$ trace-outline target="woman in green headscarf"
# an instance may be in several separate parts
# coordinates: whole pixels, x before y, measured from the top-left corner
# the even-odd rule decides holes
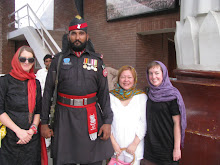
[[[134,165],[139,165],[140,161],[143,157],[144,147],[144,138],[146,130],[146,104],[147,96],[143,91],[136,89],[137,77],[136,70],[132,67],[127,65],[119,68],[117,88],[111,91],[110,90],[110,95],[111,107],[114,114],[112,125],[112,130],[111,139],[113,147],[115,151],[115,155],[117,155],[119,159],[125,162],[131,162],[133,158],[132,155],[135,154],[135,160]],[[122,151],[121,148],[126,148],[126,151]]]

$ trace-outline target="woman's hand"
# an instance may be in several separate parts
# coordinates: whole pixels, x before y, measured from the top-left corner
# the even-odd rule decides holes
[[[137,146],[134,142],[132,143],[127,147],[126,152],[127,152],[132,155],[135,153]]]
[[[112,133],[110,137],[112,144],[113,148],[115,152],[114,155],[117,156],[115,155],[119,156],[120,155],[122,151],[120,147],[116,141]]]
[[[27,129],[27,133],[32,136],[34,135],[34,130],[33,129],[29,129],[28,131]]]
[[[173,152],[173,161],[177,161],[181,159],[181,150],[179,149],[174,149]]]
[[[115,153],[113,154],[119,156],[120,155],[122,151],[120,147],[117,143],[114,143],[113,146]]]
[[[181,151],[180,147],[181,139],[181,122],[180,115],[174,115],[176,116],[172,116],[172,117],[174,124],[174,142],[173,157],[173,161],[179,161],[177,160],[181,159]]]
[[[127,147],[126,152],[127,152],[132,155],[135,153],[137,147],[140,142],[140,140],[138,136],[136,135],[132,143]]]
[[[16,132],[17,137],[20,139],[17,143],[18,144],[26,144],[32,139],[32,135],[28,133],[30,133],[30,131],[28,130],[20,129],[20,130]]]

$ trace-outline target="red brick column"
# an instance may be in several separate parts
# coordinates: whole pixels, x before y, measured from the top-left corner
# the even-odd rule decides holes
[[[220,93],[220,72],[208,71],[182,70],[174,70],[177,77],[177,81],[172,82],[174,86],[178,88],[182,95],[186,106],[187,118],[187,126],[185,140],[185,146],[182,153],[181,165],[215,165],[219,164],[220,142],[220,127],[219,129],[220,121],[219,107]]]
[[[7,38],[7,33],[13,29],[8,27],[8,23],[11,21],[12,22],[14,18],[8,19],[8,14],[10,14],[13,12],[14,12],[15,1],[13,0],[9,0],[5,1],[0,1],[0,37],[1,35],[0,44],[0,73],[4,73],[4,74],[9,72],[11,68],[10,64],[11,62],[11,60],[15,52],[15,45],[13,41],[8,41]]]

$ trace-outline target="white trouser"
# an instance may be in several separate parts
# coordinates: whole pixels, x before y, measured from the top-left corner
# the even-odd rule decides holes
[[[45,138],[46,147],[48,148],[50,146],[51,142],[51,138],[46,138],[48,139]]]

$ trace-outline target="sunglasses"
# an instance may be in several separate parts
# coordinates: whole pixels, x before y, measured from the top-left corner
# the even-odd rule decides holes
[[[35,58],[31,58],[19,57],[19,61],[22,63],[26,62],[27,59],[29,63],[33,63],[35,60]]]

